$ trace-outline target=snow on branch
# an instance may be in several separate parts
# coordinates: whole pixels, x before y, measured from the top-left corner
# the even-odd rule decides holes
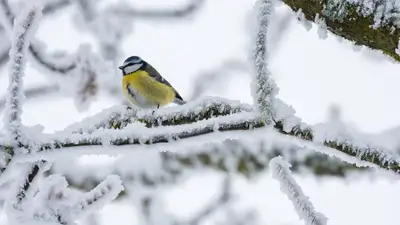
[[[44,54],[43,53],[40,49],[40,47],[36,44],[32,44],[34,45],[29,46],[29,53],[38,64],[42,66],[49,71],[64,74],[74,69],[76,65],[73,63],[68,65],[64,65],[57,63],[49,57]],[[3,24],[6,28],[6,30],[10,30],[12,29],[15,16],[10,7],[8,0],[0,0],[0,7],[1,15],[3,20],[2,22]]]
[[[264,126],[260,118],[250,111],[249,106],[235,103],[228,108],[229,101],[207,101],[199,101],[192,103],[188,103],[188,109],[184,106],[161,109],[154,113],[156,120],[146,115],[151,115],[150,111],[132,111],[123,115],[125,109],[121,107],[121,113],[113,114],[109,111],[101,114],[98,118],[94,118],[81,122],[82,129],[78,129],[79,122],[68,130],[56,133],[55,137],[43,137],[39,150],[45,154],[63,148],[96,145],[111,146],[134,145],[164,143],[171,142],[181,139],[189,139],[201,135],[215,133],[219,131],[256,130]],[[274,128],[278,133],[304,140],[316,146],[325,146],[337,150],[334,155],[347,162],[347,159],[343,159],[343,155],[351,156],[355,160],[360,160],[374,164],[400,174],[399,157],[388,150],[360,138],[349,135],[339,136],[334,133],[328,136],[325,129],[311,127],[297,122],[293,123],[296,119],[292,116],[287,116],[276,122]],[[320,160],[320,157],[311,157],[306,165],[310,165]],[[225,116],[211,117],[214,112],[229,113]],[[98,127],[84,125],[91,121],[96,121],[92,124]],[[229,114],[232,109],[239,109],[237,113]],[[110,120],[115,127],[110,129]],[[13,149],[9,145],[0,147]],[[331,152],[322,151],[331,156]],[[343,174],[342,170],[334,174]],[[198,108],[194,105],[189,104],[198,104]],[[122,123],[128,126],[120,126]],[[333,129],[327,127],[328,131]],[[343,168],[339,166],[335,168]]]
[[[254,46],[254,50],[252,58],[254,66],[254,77],[251,85],[253,98],[254,100],[254,105],[259,113],[261,114],[261,117],[266,124],[270,124],[274,121],[274,117],[273,102],[277,94],[277,87],[273,80],[269,71],[267,67],[268,54],[267,47],[267,33],[270,15],[271,15],[274,8],[273,0],[258,0],[257,4],[256,4],[258,12],[257,13],[257,28]]]
[[[308,141],[301,141],[297,138],[283,135],[270,128],[244,132],[227,134],[222,136],[231,138],[221,143],[207,143],[195,142],[196,144],[188,146],[187,144],[171,143],[167,145],[133,146],[125,148],[86,148],[77,148],[74,154],[74,149],[68,149],[64,151],[55,149],[49,152],[38,153],[20,159],[21,162],[47,158],[54,160],[60,159],[64,154],[80,155],[81,154],[107,154],[111,155],[126,154],[133,154],[138,159],[137,163],[129,162],[130,168],[126,169],[126,163],[116,163],[120,166],[101,169],[108,173],[120,174],[125,183],[138,179],[147,184],[151,185],[173,181],[174,178],[191,169],[207,168],[217,170],[234,172],[248,176],[253,176],[266,169],[270,158],[281,155],[286,157],[296,166],[296,170],[304,171],[306,169],[318,174],[334,170],[344,171],[346,165],[336,168],[325,157],[315,158],[315,154],[324,154],[332,156],[359,167],[379,167],[371,163],[361,162],[357,158],[347,156],[341,152],[324,147]],[[83,176],[75,179],[76,173],[72,173],[70,182],[75,186],[85,189],[97,183],[102,176],[98,174],[79,172]],[[393,164],[397,163],[397,158],[393,157]],[[97,168],[90,171],[99,171]],[[394,168],[389,168],[398,173]],[[216,142],[218,136],[214,136]],[[69,171],[61,171],[67,173]]]
[[[139,182],[146,186],[150,186],[173,183],[188,172],[193,170],[206,168],[221,171],[226,171],[229,169],[233,172],[249,177],[253,177],[265,170],[270,159],[278,155],[282,155],[289,160],[291,164],[295,165],[294,171],[299,172],[309,172],[319,175],[332,175],[343,176],[345,172],[358,168],[338,160],[332,157],[327,157],[320,153],[316,153],[310,149],[306,148],[300,149],[292,144],[286,145],[271,142],[261,138],[246,142],[239,140],[224,139],[223,144],[206,144],[196,143],[194,147],[187,147],[179,145],[167,146],[147,146],[142,148],[138,146],[134,149],[130,148],[123,152],[117,148],[105,149],[103,154],[134,154],[136,157],[123,157],[108,165],[94,165],[90,167],[81,165],[75,162],[62,157],[59,152],[54,156],[57,161],[49,171],[50,174],[61,173],[67,178],[69,184],[77,189],[87,190],[92,188],[100,182],[105,177],[109,174],[115,174],[120,176],[125,185],[130,185],[134,182]],[[90,149],[86,150],[83,154],[100,154],[98,147],[94,152]],[[65,153],[70,155],[72,149],[68,149]],[[44,154],[46,158],[53,158],[48,154]],[[154,151],[154,148],[160,150]],[[174,152],[181,152],[178,154]]]
[[[41,7],[34,5],[21,13],[20,16],[16,19],[13,31],[13,35],[10,53],[9,72],[9,87],[8,87],[4,120],[4,124],[7,130],[10,141],[14,147],[22,147],[25,143],[21,129],[21,117],[22,111],[21,107],[23,98],[23,79],[26,65],[28,48],[31,40],[38,26],[38,22],[42,16]]]
[[[68,188],[68,184],[65,179],[65,178],[57,174],[45,178],[38,184],[36,189],[32,191],[25,201],[19,204],[18,208],[14,207],[8,207],[10,215],[16,215],[12,218],[15,225],[16,224],[29,221],[42,222],[57,224],[75,224],[74,221],[93,212],[98,210],[116,198],[120,192],[124,190],[121,181],[118,176],[110,175],[102,182],[90,191],[83,193]]]
[[[4,27],[0,27],[0,36],[2,41],[0,49],[0,66],[4,66],[2,65],[9,61],[9,55],[8,53],[10,48],[10,44],[9,37]],[[47,15],[51,15],[55,13],[69,5],[70,5],[71,1],[69,0],[54,0],[52,1],[46,1],[46,3],[42,11],[43,15],[45,16]]]
[[[300,186],[296,182],[292,176],[290,170],[291,165],[280,156],[277,156],[271,160],[269,165],[271,169],[273,177],[279,181],[281,191],[285,193],[292,203],[299,217],[304,220],[306,225],[326,225],[328,220],[326,216],[321,213],[316,211],[313,205],[310,201],[308,196],[305,196]]]
[[[11,195],[6,199],[5,203],[6,211],[8,215],[13,215],[8,218],[15,224],[19,224],[16,221],[20,220],[24,214],[24,204],[28,201],[29,197],[28,197],[32,192],[32,183],[37,179],[37,175],[44,170],[48,169],[47,164],[43,161],[39,161],[41,162],[26,163],[18,168],[22,170],[19,175],[16,179],[13,184],[15,192],[15,194]]]
[[[122,129],[134,121],[145,123],[146,127],[163,126],[186,124],[192,123],[214,117],[222,116],[240,112],[251,112],[252,108],[251,105],[240,103],[240,101],[235,101],[222,98],[212,97],[203,97],[193,101],[189,102],[183,106],[178,107],[162,108],[153,113],[151,110],[139,110],[138,108],[134,108],[122,106],[115,106],[105,110],[92,117],[89,117],[80,122],[71,125],[59,133],[64,133],[68,134],[73,133],[91,133],[98,129]]]
[[[13,35],[10,53],[10,84],[8,90],[8,97],[6,101],[6,107],[5,126],[8,132],[9,139],[7,147],[1,146],[2,153],[8,153],[7,160],[2,166],[1,170],[3,173],[6,167],[8,171],[15,171],[22,170],[18,176],[12,178],[15,193],[9,196],[5,203],[8,220],[13,224],[20,224],[26,222],[39,221],[43,221],[61,224],[73,224],[77,217],[98,209],[100,207],[116,198],[123,189],[120,178],[116,176],[110,176],[98,185],[92,190],[86,193],[78,195],[74,192],[68,189],[64,177],[54,175],[44,179],[39,188],[35,188],[35,182],[43,172],[49,169],[50,164],[42,159],[39,159],[32,162],[20,164],[16,163],[10,163],[12,156],[14,159],[18,156],[25,157],[27,152],[21,152],[25,150],[35,151],[37,146],[32,145],[33,140],[27,138],[22,136],[28,131],[21,123],[21,102],[23,97],[22,82],[25,70],[29,45],[33,35],[38,26],[38,22],[42,14],[42,6],[34,2],[29,2],[27,6],[23,7],[13,25]],[[40,136],[36,134],[35,139]]]

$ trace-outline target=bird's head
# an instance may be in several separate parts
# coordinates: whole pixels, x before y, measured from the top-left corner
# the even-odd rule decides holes
[[[128,57],[124,62],[123,65],[119,66],[119,69],[122,70],[124,76],[125,75],[126,75],[134,72],[138,70],[144,66],[146,62],[139,57],[137,56],[130,56],[132,57]]]

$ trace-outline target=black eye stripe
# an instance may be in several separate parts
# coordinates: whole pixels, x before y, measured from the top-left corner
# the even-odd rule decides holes
[[[120,69],[124,69],[129,66],[138,65],[143,63],[129,63],[125,65]]]

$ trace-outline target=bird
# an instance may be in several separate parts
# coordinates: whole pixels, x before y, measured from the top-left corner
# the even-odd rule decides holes
[[[122,72],[123,77],[122,80],[122,87],[124,95],[130,103],[139,107],[147,109],[150,108],[159,108],[168,104],[173,103],[180,105],[186,104],[186,102],[170,83],[164,78],[160,74],[156,69],[140,57],[138,56],[130,56],[124,61],[122,65],[118,67]]]

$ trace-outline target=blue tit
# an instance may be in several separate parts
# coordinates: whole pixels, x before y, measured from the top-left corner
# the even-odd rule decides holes
[[[139,57],[137,56],[131,56],[124,61],[123,65],[118,67],[123,72],[122,86],[123,92],[126,98],[133,104],[143,108],[159,108],[160,106],[164,106],[172,102],[181,105],[186,103],[179,94],[166,79],[165,79],[148,63]]]

